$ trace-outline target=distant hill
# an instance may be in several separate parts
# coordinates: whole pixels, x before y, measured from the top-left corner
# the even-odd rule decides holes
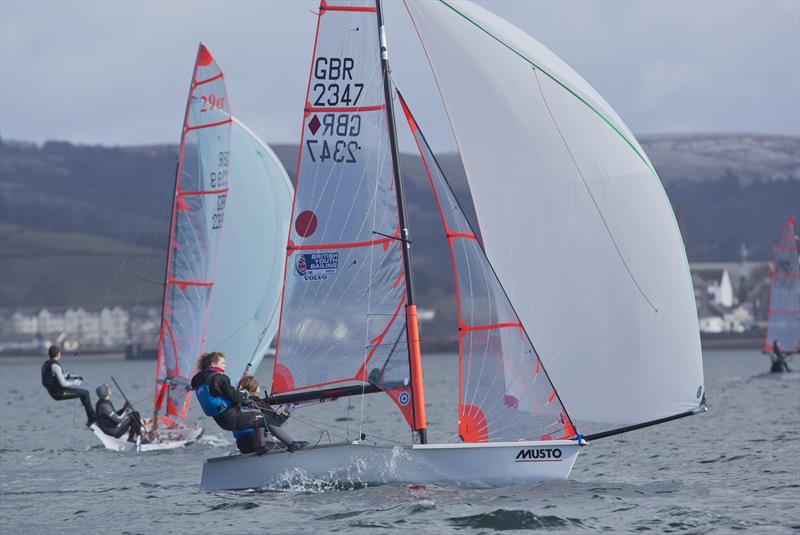
[[[53,142],[38,145],[0,139],[0,305],[7,307],[49,305],[79,305],[159,303],[171,196],[177,153],[176,146],[105,147]],[[772,259],[772,245],[786,216],[800,212],[800,137],[749,135],[661,135],[640,137],[640,141],[659,172],[686,235],[691,261],[737,260],[742,242],[749,251],[750,259]],[[404,153],[401,164],[405,175],[414,249],[415,277],[420,304],[444,310],[452,300],[452,280],[447,268],[449,261],[437,233],[419,230],[439,227],[437,217],[419,156]],[[443,154],[438,157],[470,217],[474,217],[463,171],[457,154]],[[297,156],[296,145],[273,146],[292,176]],[[123,270],[118,268],[127,256]]]

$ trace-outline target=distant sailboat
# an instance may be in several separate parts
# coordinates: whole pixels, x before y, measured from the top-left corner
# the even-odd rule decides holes
[[[591,87],[543,46],[507,22],[468,2],[406,2],[441,90],[469,180],[485,250],[464,215],[407,104],[397,94],[421,154],[447,240],[456,287],[459,352],[459,392],[444,403],[458,403],[458,441],[429,444],[408,231],[395,135],[393,97],[380,2],[321,0],[306,102],[271,398],[274,403],[305,403],[382,392],[389,396],[412,431],[412,443],[402,446],[354,440],[318,445],[292,453],[282,451],[207,459],[200,487],[211,490],[258,487],[283,482],[300,473],[305,478],[355,478],[364,483],[389,482],[497,485],[567,478],[582,447],[593,440],[703,412],[705,403],[699,333],[689,272],[674,216],[653,167],[623,123]],[[623,425],[582,437],[573,419]]]
[[[788,353],[800,352],[800,261],[798,249],[798,241],[794,217],[789,217],[783,227],[780,239],[776,245],[776,255],[774,268],[771,277],[771,289],[767,329],[762,350],[773,355],[773,371],[789,371],[783,358]],[[776,349],[782,354],[776,354]],[[776,341],[780,346],[775,347]]]
[[[254,372],[263,357],[276,332],[286,235],[293,191],[287,173],[271,149],[241,122],[231,116],[222,72],[206,48],[200,44],[192,81],[183,132],[176,182],[161,330],[158,347],[157,382],[153,417],[144,422],[154,437],[151,443],[134,444],[108,436],[94,428],[95,433],[108,448],[123,451],[146,451],[176,448],[196,440],[204,430],[185,423],[188,406],[188,385],[197,358],[204,350],[218,350],[227,352],[229,370],[243,373],[248,363]]]

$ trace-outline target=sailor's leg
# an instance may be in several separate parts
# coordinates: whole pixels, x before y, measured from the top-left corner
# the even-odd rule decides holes
[[[272,435],[276,438],[288,448],[291,448],[294,441],[288,433],[279,427],[274,425],[268,425],[267,427]]]
[[[87,424],[94,422],[95,418],[94,410],[91,404],[91,400],[89,392],[87,390],[73,387],[63,387],[59,396],[53,396],[54,398],[62,400],[80,398],[87,416]]]

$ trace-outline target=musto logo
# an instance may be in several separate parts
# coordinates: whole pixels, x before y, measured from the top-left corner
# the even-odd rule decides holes
[[[548,462],[560,461],[562,456],[562,451],[558,448],[532,448],[530,449],[521,449],[516,457],[515,462]]]

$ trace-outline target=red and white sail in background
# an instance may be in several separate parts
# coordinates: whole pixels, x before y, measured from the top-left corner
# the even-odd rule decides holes
[[[165,404],[167,414],[185,417],[188,402],[187,389],[195,362],[203,349],[210,297],[214,284],[214,268],[222,231],[228,188],[231,134],[231,116],[223,73],[205,46],[201,44],[198,50],[183,124],[170,233],[161,329],[159,337],[155,409],[158,413]]]
[[[292,216],[288,240],[282,305],[272,387],[272,395],[300,392],[318,392],[356,385],[379,387],[393,399],[413,428],[413,422],[405,309],[406,290],[386,107],[383,84],[375,3],[371,1],[335,2],[321,1],[304,114]]]
[[[774,341],[778,341],[783,351],[800,351],[800,262],[795,222],[794,217],[789,217],[782,230],[781,237],[776,246],[776,256],[772,279],[770,303],[768,313],[768,325],[764,343],[764,351],[771,351]]]

